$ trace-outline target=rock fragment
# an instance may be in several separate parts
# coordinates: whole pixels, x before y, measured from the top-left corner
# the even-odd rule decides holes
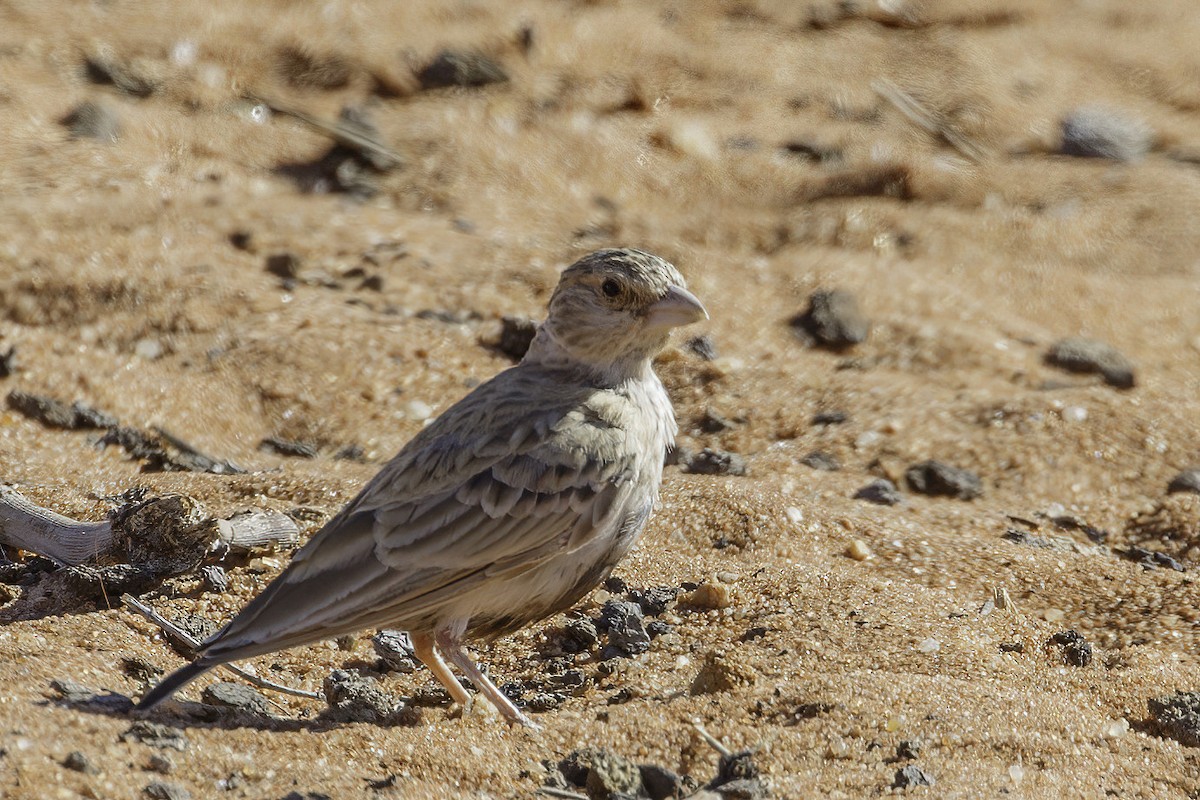
[[[1163,734],[1178,741],[1186,746],[1193,747],[1200,746],[1200,692],[1178,692],[1174,694],[1149,699],[1147,703],[1150,714]]]
[[[1072,156],[1130,161],[1139,159],[1149,152],[1153,144],[1154,132],[1146,122],[1124,112],[1100,106],[1085,106],[1074,110],[1064,117],[1061,127],[1061,153]]]
[[[501,318],[501,327],[496,349],[516,361],[520,361],[529,349],[537,329],[537,323],[533,320],[525,317],[505,316]]]
[[[86,101],[76,106],[59,121],[66,127],[71,138],[76,139],[89,138],[104,142],[116,142],[120,135],[120,122],[115,112],[107,105],[92,101]]]
[[[404,709],[402,702],[382,689],[375,679],[349,670],[336,670],[324,681],[323,690],[330,708],[325,716],[343,722],[358,722],[381,723],[394,722]]]
[[[1134,367],[1126,357],[1110,345],[1096,340],[1080,337],[1070,337],[1055,342],[1047,352],[1045,358],[1048,364],[1071,372],[1097,374],[1102,375],[1106,383],[1117,388],[1125,389],[1132,388],[1135,384]]]
[[[933,786],[937,781],[930,775],[917,766],[910,764],[897,771],[892,784],[893,788],[907,788],[921,786]]]
[[[801,460],[801,463],[815,470],[822,471],[837,471],[841,469],[841,465],[836,457],[828,453],[821,451],[813,451],[804,456]]]
[[[806,334],[817,345],[831,349],[840,350],[865,341],[869,333],[870,323],[861,311],[853,294],[839,289],[817,291],[810,296],[807,309],[791,321],[793,327]]]
[[[422,89],[427,90],[450,87],[476,88],[492,84],[507,82],[509,78],[503,67],[496,61],[478,52],[451,50],[444,50],[432,59],[417,75]]]
[[[909,467],[905,474],[906,481],[911,489],[919,493],[934,496],[948,496],[963,500],[971,500],[981,496],[983,487],[980,478],[974,473],[964,469],[954,467],[936,460],[928,460]]]
[[[393,630],[383,630],[378,632],[372,637],[371,642],[376,654],[388,670],[405,674],[412,674],[416,669],[417,660],[409,636],[404,632]]]
[[[241,683],[223,681],[206,686],[202,691],[201,696],[204,703],[224,709],[243,712],[254,715],[267,716],[269,711],[266,699],[261,693],[251,686]]]
[[[1168,485],[1167,490],[1168,494],[1181,493],[1185,492],[1188,493],[1200,494],[1200,467],[1193,467],[1182,471],[1172,478]]]
[[[1064,664],[1082,668],[1091,664],[1093,657],[1093,649],[1091,644],[1081,635],[1076,631],[1068,629],[1057,633],[1050,637],[1046,644],[1060,649],[1060,656]]]
[[[903,495],[891,481],[883,478],[879,478],[862,487],[853,494],[854,499],[863,500],[877,504],[890,506],[900,504],[903,500]]]
[[[691,474],[746,476],[747,472],[746,460],[738,453],[711,448],[704,448],[701,452],[691,456],[684,465],[684,470]]]

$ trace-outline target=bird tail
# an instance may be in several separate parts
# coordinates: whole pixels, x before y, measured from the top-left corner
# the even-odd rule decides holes
[[[136,707],[137,710],[147,710],[152,708],[165,700],[178,690],[221,662],[202,658],[177,670],[166,677],[141,698]]]

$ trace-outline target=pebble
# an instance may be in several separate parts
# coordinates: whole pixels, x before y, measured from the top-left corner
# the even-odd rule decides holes
[[[846,549],[845,554],[852,559],[860,562],[868,560],[872,557],[872,552],[865,542],[859,539],[854,539]]]
[[[928,460],[909,467],[905,474],[906,481],[911,489],[919,493],[934,496],[951,496],[963,500],[971,500],[981,496],[983,488],[980,478],[975,474],[967,470],[954,467],[936,460]]]
[[[722,432],[730,429],[734,427],[734,422],[712,409],[706,409],[698,422],[699,429],[704,433],[713,434]]]
[[[806,333],[816,344],[832,349],[843,349],[865,341],[869,333],[870,323],[860,310],[855,296],[843,289],[817,291],[810,296],[808,308],[792,320],[792,326]]]
[[[594,748],[582,748],[572,752],[558,764],[558,769],[566,783],[576,787],[585,788],[590,798],[637,797],[643,794],[641,770],[636,764],[607,750]]]
[[[801,460],[801,463],[813,469],[821,471],[837,471],[841,469],[841,464],[833,455],[820,451],[813,451],[804,456]]]
[[[812,417],[812,425],[825,426],[842,424],[850,420],[850,416],[847,412],[839,410],[820,411]]]
[[[1163,734],[1178,741],[1186,746],[1193,747],[1200,746],[1200,692],[1178,692],[1171,695],[1150,698],[1147,702],[1149,712]]]
[[[644,626],[643,613],[639,604],[621,600],[608,600],[602,609],[596,627],[607,632],[609,647],[605,648],[605,654],[609,657],[631,657],[648,651],[650,647],[650,637]]]
[[[276,63],[278,71],[290,85],[299,88],[308,88],[324,90],[331,90],[343,88],[349,84],[353,73],[350,62],[337,53],[319,53],[302,47],[286,46],[279,49]]]
[[[743,476],[747,475],[747,468],[745,460],[737,453],[710,448],[705,448],[700,452],[690,457],[683,467],[686,472],[694,474]]]
[[[371,642],[376,654],[389,671],[407,674],[411,674],[416,670],[417,660],[408,634],[402,631],[390,630],[381,630],[372,637]]]
[[[69,752],[62,762],[64,767],[68,769],[90,775],[95,775],[99,774],[100,770],[91,760],[90,758],[80,751],[76,751]]]
[[[280,252],[268,255],[265,260],[265,270],[269,273],[285,280],[296,280],[300,277],[301,259],[292,252]]]
[[[68,112],[60,121],[68,130],[71,139],[89,138],[105,142],[116,142],[120,136],[120,122],[115,112],[107,105],[91,101],[85,101]]]
[[[155,781],[144,787],[143,792],[145,796],[154,800],[190,800],[191,794],[187,789],[176,784]]]
[[[1141,158],[1151,149],[1154,137],[1153,129],[1144,121],[1124,112],[1100,106],[1085,106],[1071,111],[1062,121],[1061,130],[1062,136],[1061,153],[1071,156],[1112,159],[1122,161],[1133,161]]]
[[[136,742],[160,749],[174,749],[182,752],[186,750],[189,745],[183,730],[179,728],[146,720],[137,720],[119,737],[123,741],[129,741]]]
[[[402,702],[382,689],[374,678],[351,671],[339,669],[330,674],[324,681],[323,690],[331,709],[325,716],[339,721],[380,723],[393,721],[404,708]]]
[[[915,765],[907,765],[896,772],[893,784],[893,788],[906,788],[918,786],[933,786],[936,782],[934,778]]]
[[[203,687],[201,696],[204,703],[222,708],[246,712],[250,714],[265,716],[269,714],[268,705],[265,697],[253,687],[242,683],[228,682],[223,681]]]
[[[273,453],[280,456],[312,459],[318,455],[318,447],[312,443],[293,440],[277,436],[272,436],[263,439],[258,446],[259,451]]]
[[[521,360],[529,349],[536,332],[537,324],[534,320],[525,317],[505,316],[501,320],[500,334],[496,346],[498,350],[516,361]]]
[[[686,783],[681,776],[671,770],[661,766],[652,764],[641,764],[639,768],[642,785],[646,795],[652,800],[673,800],[679,797],[683,797],[687,791]]]
[[[161,80],[149,67],[147,62],[134,62],[116,58],[111,52],[101,51],[86,57],[84,65],[86,77],[93,83],[113,86],[119,91],[130,96],[142,98],[152,95],[161,85]]]
[[[1200,467],[1193,467],[1182,471],[1172,478],[1168,485],[1167,490],[1168,494],[1177,493],[1193,493],[1200,494]]]
[[[701,359],[701,360],[711,362],[717,358],[717,352],[713,341],[710,335],[705,334],[698,336],[692,337],[685,343],[685,347]]]
[[[901,740],[898,744],[896,754],[897,758],[903,760],[911,760],[918,757],[923,744],[921,740],[917,739]]]
[[[147,763],[147,767],[149,770],[163,774],[169,774],[174,770],[175,766],[174,761],[166,753],[155,753],[150,756]]]
[[[903,495],[891,481],[883,478],[874,480],[856,491],[852,498],[870,502],[881,505],[893,506],[903,502]]]
[[[590,618],[575,618],[570,620],[564,625],[561,640],[561,648],[568,653],[577,653],[589,651],[599,643],[599,635],[596,625]]]
[[[732,602],[732,590],[727,584],[711,580],[707,580],[683,596],[681,600],[684,604],[695,608],[708,610],[728,608]]]
[[[657,616],[665,612],[670,605],[680,593],[680,589],[670,586],[660,586],[658,587],[649,587],[645,589],[634,589],[629,592],[630,599],[639,605],[644,614],[648,616]]]
[[[1061,657],[1064,664],[1077,667],[1086,667],[1091,664],[1093,657],[1093,646],[1077,632],[1073,630],[1065,630],[1055,634],[1047,640],[1047,646],[1056,646],[1061,648]]]
[[[449,87],[475,88],[509,81],[507,73],[498,62],[477,52],[450,50],[444,50],[418,72],[417,77],[422,89],[427,90]]]
[[[229,589],[228,576],[224,568],[218,565],[206,565],[200,568],[200,572],[204,585],[206,591],[224,593]]]
[[[1135,384],[1134,367],[1126,357],[1110,345],[1096,340],[1080,337],[1072,337],[1059,340],[1050,347],[1045,356],[1045,360],[1049,364],[1071,372],[1102,375],[1106,383],[1117,388],[1125,389],[1132,388]]]
[[[940,641],[932,637],[930,637],[923,640],[917,644],[917,649],[921,652],[928,655],[936,654],[940,649]]]

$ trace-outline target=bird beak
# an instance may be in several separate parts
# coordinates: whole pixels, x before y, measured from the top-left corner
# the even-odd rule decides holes
[[[709,318],[709,314],[696,296],[684,288],[676,285],[670,285],[665,295],[650,306],[647,315],[647,324],[653,327],[673,328],[686,325]]]

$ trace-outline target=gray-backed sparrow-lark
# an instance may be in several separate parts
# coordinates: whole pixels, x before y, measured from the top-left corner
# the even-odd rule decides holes
[[[443,659],[444,654],[510,722],[536,727],[475,664],[463,645],[467,637],[496,638],[572,606],[603,580],[637,541],[657,501],[665,454],[678,431],[669,399],[650,362],[665,346],[671,330],[708,317],[674,266],[655,255],[632,249],[609,249],[588,254],[564,271],[526,356],[519,364],[477,387],[414,437],[357,496],[296,553],[290,565],[230,623],[202,644],[197,661],[174,672],[146,694],[137,708],[149,709],[213,666],[374,627],[408,630],[416,653],[457,702],[466,705],[470,697]]]

